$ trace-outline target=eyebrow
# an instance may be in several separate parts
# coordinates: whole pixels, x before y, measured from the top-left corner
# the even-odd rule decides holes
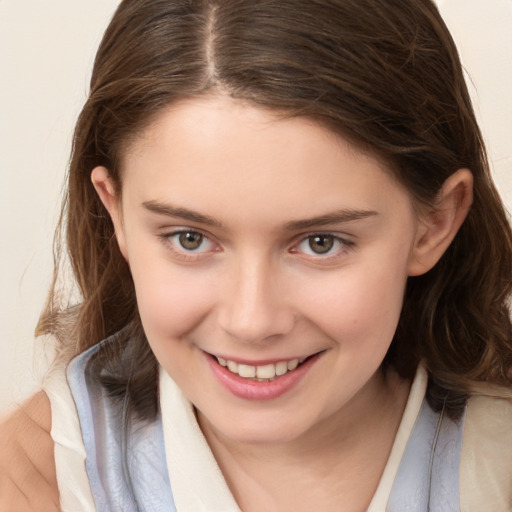
[[[288,222],[284,225],[285,230],[290,231],[294,231],[335,224],[361,220],[378,215],[378,212],[370,210],[342,209],[336,211],[311,218],[296,220]],[[223,226],[221,221],[210,216],[182,207],[175,207],[171,205],[157,202],[156,200],[142,202],[143,207],[149,211],[161,215],[178,218],[211,226],[222,228]]]
[[[291,221],[285,224],[285,230],[294,231],[335,224],[361,220],[378,215],[378,212],[371,210],[341,209],[340,210],[315,217],[301,220]]]
[[[181,207],[174,207],[170,205],[160,203],[156,201],[146,201],[141,204],[148,210],[154,213],[171,217],[175,217],[219,228],[222,227],[222,223],[218,220],[210,216]]]

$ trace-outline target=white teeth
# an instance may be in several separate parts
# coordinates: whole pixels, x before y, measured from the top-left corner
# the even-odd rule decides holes
[[[229,370],[233,373],[238,373],[238,363],[228,360],[227,362],[227,366]]]
[[[238,373],[241,377],[248,378],[252,378],[256,377],[256,368],[257,367],[243,364],[238,364]]]
[[[257,366],[256,369],[256,376],[261,379],[270,379],[275,377],[276,373],[276,365],[272,364],[268,364],[268,365],[261,366]]]
[[[288,361],[287,366],[289,371],[296,369],[299,363],[298,359],[293,359],[295,360]]]
[[[276,368],[275,373],[278,377],[279,376],[286,374],[288,370],[288,365],[286,361],[281,361],[276,364]]]
[[[228,368],[228,370],[244,378],[247,378],[259,380],[272,380],[276,377],[282,376],[288,372],[296,369],[306,358],[296,359],[285,361],[281,361],[275,364],[270,364],[258,366],[249,365],[236,363],[236,362],[219,357],[216,357],[220,365]]]

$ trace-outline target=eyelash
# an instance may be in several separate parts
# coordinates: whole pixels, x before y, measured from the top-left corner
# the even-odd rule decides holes
[[[213,251],[209,250],[199,250],[205,241],[215,247],[215,244],[209,237],[200,231],[192,229],[180,229],[169,233],[159,235],[160,240],[164,243],[164,245],[183,260],[192,261],[203,257],[210,252],[215,252],[215,248]],[[196,249],[186,249],[178,238],[184,235],[192,235],[200,237],[201,241],[201,246]]]
[[[338,258],[345,254],[355,246],[354,242],[328,232],[319,232],[305,235],[289,250],[293,254],[300,253],[310,259],[320,262],[329,262]],[[169,233],[157,235],[167,248],[184,260],[191,261],[196,260],[205,256],[212,252],[217,252],[216,245],[207,235],[198,230],[190,229],[180,229]],[[327,249],[325,253],[314,252],[311,248],[311,243],[316,239],[329,239],[332,246]],[[188,249],[184,247],[180,237],[185,235],[200,237],[200,246],[196,249]],[[205,241],[213,248],[200,249]],[[310,252],[308,253],[306,248],[300,249],[302,244],[308,244]],[[332,248],[336,248],[333,253]]]
[[[353,249],[355,244],[351,241],[329,232],[319,232],[310,234],[300,239],[300,241],[293,247],[291,252],[295,253],[300,252],[309,258],[319,262],[330,262],[346,254],[349,250]],[[322,239],[328,239],[332,242],[332,246],[324,253],[314,252],[311,247],[311,243],[316,239]],[[302,244],[308,244],[309,247],[305,250],[303,247],[302,251],[299,249]],[[311,250],[308,254],[307,249]]]

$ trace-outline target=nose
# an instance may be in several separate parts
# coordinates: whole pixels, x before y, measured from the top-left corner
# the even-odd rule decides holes
[[[226,292],[222,298],[219,315],[219,322],[222,329],[239,342],[250,343],[264,342],[289,333],[293,328],[295,321],[295,315],[289,300],[288,294],[282,285],[283,279],[278,269],[273,269],[271,262],[252,258],[239,263],[226,274],[227,283],[225,287]]]

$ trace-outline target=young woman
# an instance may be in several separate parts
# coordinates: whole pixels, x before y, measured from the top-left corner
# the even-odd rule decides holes
[[[492,182],[455,46],[434,5],[428,0],[245,1],[123,0],[107,30],[95,62],[90,95],[77,123],[63,220],[71,262],[82,299],[76,306],[59,303],[57,278],[38,330],[56,336],[63,353],[46,380],[45,393],[27,408],[41,413],[38,429],[48,430],[50,408],[60,504],[63,510],[293,511],[345,511],[508,510],[512,507],[511,327],[508,308],[511,289],[512,237],[504,210]],[[43,480],[56,496],[53,466],[44,465]],[[30,451],[34,459],[48,451]]]

